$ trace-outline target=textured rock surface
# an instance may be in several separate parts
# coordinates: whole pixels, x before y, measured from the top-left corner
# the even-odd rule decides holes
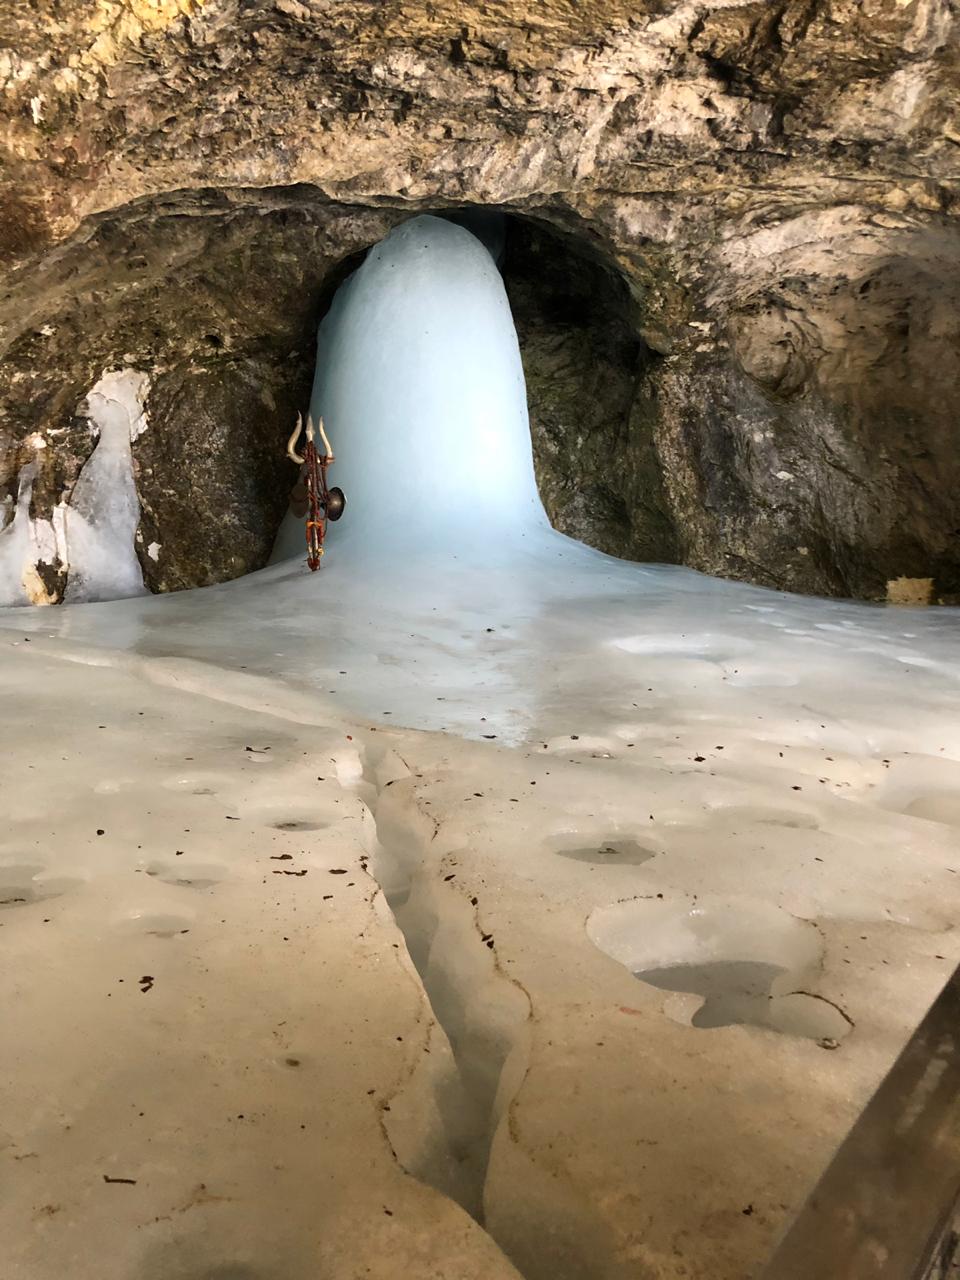
[[[933,599],[960,594],[960,475],[950,410],[960,390],[956,301],[960,290],[960,58],[953,0],[796,0],[683,3],[404,4],[291,0],[64,0],[52,14],[15,0],[0,15],[3,168],[0,180],[0,484],[13,493],[22,466],[39,458],[33,502],[41,514],[68,493],[94,442],[77,406],[106,367],[133,366],[151,375],[154,423],[138,447],[144,545],[160,544],[159,559],[143,565],[154,589],[223,579],[261,564],[287,483],[273,457],[308,381],[314,322],[337,269],[411,211],[487,203],[563,233],[552,268],[515,267],[538,461],[548,507],[561,527],[622,554],[679,558],[698,568],[781,587],[883,598],[892,579],[931,579]],[[570,252],[617,275],[584,326],[554,313]],[[234,462],[195,464],[203,443]],[[249,463],[257,473],[246,492],[236,480]],[[38,431],[49,447],[40,454],[26,439]],[[517,232],[533,253],[540,234]],[[593,266],[572,272],[581,290]]]
[[[519,337],[526,378],[531,429],[538,484],[550,520],[557,529],[612,554],[638,560],[673,561],[678,558],[677,537],[666,501],[654,440],[657,414],[651,410],[659,361],[635,331],[627,286],[610,268],[577,252],[576,243],[545,232],[531,222],[515,222],[509,226],[503,271]]]
[[[14,493],[20,468],[35,459],[34,505],[43,516],[74,483],[95,442],[81,406],[103,368],[121,364],[149,370],[148,428],[133,445],[143,515],[138,546],[146,583],[156,591],[202,585],[240,575],[265,563],[295,475],[282,449],[298,408],[306,400],[312,382],[316,323],[344,256],[380,238],[396,218],[343,206],[318,210],[293,190],[275,198],[264,192],[233,201],[213,193],[182,193],[97,220],[91,234],[34,274],[35,303],[44,308],[45,322],[14,339],[0,367],[6,433],[13,443],[0,453],[6,465],[0,479]]]

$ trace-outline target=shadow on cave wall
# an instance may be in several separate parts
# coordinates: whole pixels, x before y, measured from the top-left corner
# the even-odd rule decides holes
[[[676,562],[679,558],[676,534],[667,506],[656,446],[656,383],[661,359],[639,336],[634,304],[622,275],[577,238],[530,219],[509,217],[502,271],[516,326],[524,368],[537,482],[551,523],[562,532],[610,554],[631,560]]]

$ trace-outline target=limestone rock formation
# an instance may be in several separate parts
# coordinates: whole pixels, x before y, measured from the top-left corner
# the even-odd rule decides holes
[[[504,269],[525,357],[536,462],[546,505],[558,527],[617,555],[681,561],[705,571],[787,589],[879,599],[904,592],[940,601],[960,598],[960,460],[954,423],[960,388],[960,32],[954,0],[613,0],[477,3],[335,0],[66,0],[40,15],[28,0],[8,0],[0,14],[0,147],[0,520],[9,520],[25,469],[33,467],[32,513],[42,519],[66,501],[94,444],[83,399],[105,370],[129,366],[148,375],[147,428],[133,446],[143,516],[138,544],[146,584],[157,591],[224,580],[263,565],[287,496],[282,441],[310,383],[315,325],[333,289],[365,249],[412,212],[488,205],[511,215]],[[65,566],[33,565],[52,599],[64,589]]]

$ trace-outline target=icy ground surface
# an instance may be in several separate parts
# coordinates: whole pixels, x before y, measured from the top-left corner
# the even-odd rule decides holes
[[[461,1202],[528,1277],[746,1276],[759,1264],[954,964],[960,859],[960,695],[956,614],[805,601],[666,570],[622,565],[556,538],[511,569],[410,566],[360,577],[331,552],[320,575],[291,564],[203,593],[1,615],[5,726],[3,880],[4,1079],[19,1082],[4,1117],[3,1239],[14,1240],[14,1280],[220,1276],[262,1278],[398,1274],[412,1266],[448,1277],[512,1274]]]
[[[510,537],[408,539],[400,517],[364,546],[350,507],[316,576],[295,560],[221,587],[166,597],[0,612],[0,687],[4,710],[0,860],[0,1079],[8,1084],[0,1125],[0,1226],[7,1280],[312,1280],[323,1277],[573,1280],[742,1280],[756,1272],[960,955],[960,618],[955,610],[893,609],[802,599],[703,578],[686,570],[621,564],[530,523]],[[331,433],[346,474],[350,449]]]

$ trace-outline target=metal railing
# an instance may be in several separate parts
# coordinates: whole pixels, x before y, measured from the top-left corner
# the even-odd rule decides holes
[[[950,979],[851,1130],[782,1241],[759,1280],[941,1280],[956,1275],[958,1205],[960,1201],[960,967]]]

